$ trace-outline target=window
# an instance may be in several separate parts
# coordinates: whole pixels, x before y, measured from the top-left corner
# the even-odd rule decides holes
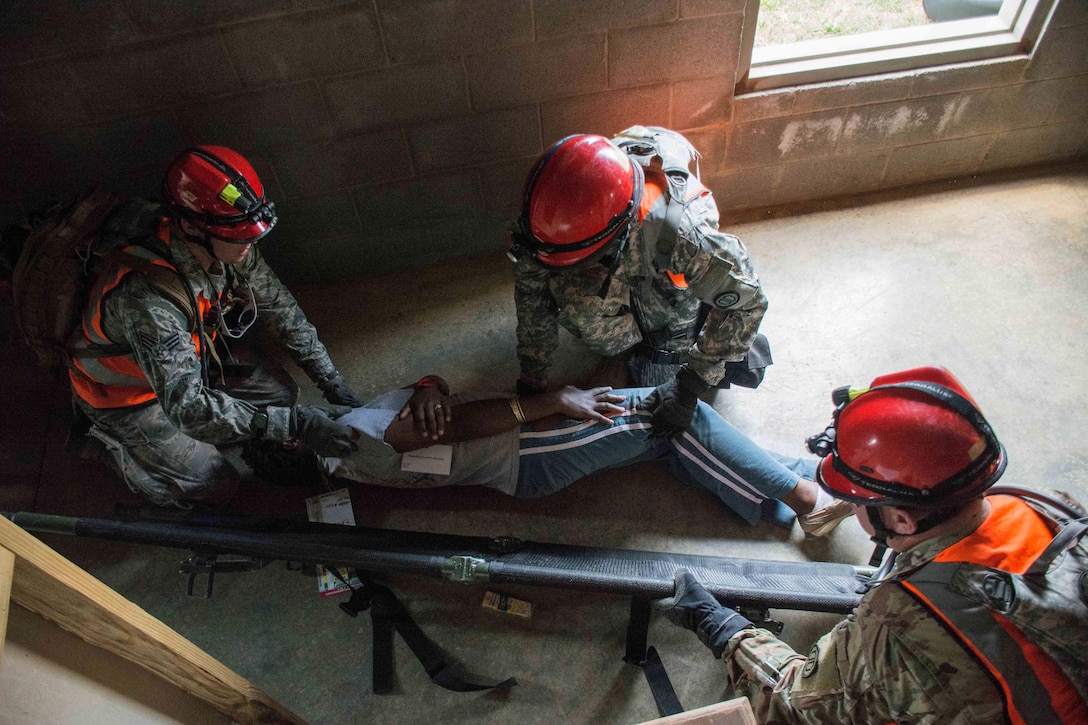
[[[737,94],[781,87],[1003,56],[1028,51],[1038,36],[1046,16],[1056,0],[1005,0],[996,15],[932,23],[922,26],[877,31],[755,48],[756,22],[745,22]],[[748,0],[745,16],[755,18],[761,0]]]

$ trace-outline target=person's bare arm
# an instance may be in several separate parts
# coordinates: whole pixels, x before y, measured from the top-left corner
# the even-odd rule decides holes
[[[410,417],[398,416],[386,429],[384,441],[400,454],[438,444],[448,444],[496,435],[520,425],[510,399],[505,397],[467,402],[456,405],[453,413],[445,424],[443,433],[437,438],[421,436]],[[591,420],[611,424],[609,416],[621,413],[625,409],[619,404],[625,400],[624,396],[611,393],[612,387],[601,387],[585,390],[567,385],[562,390],[529,396],[518,396],[514,398],[520,408],[526,422],[535,421],[556,414],[575,420]]]

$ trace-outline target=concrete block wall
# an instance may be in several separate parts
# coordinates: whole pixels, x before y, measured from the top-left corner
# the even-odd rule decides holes
[[[132,193],[155,194],[165,164],[180,150],[198,142],[233,146],[253,161],[280,210],[281,224],[264,251],[289,284],[327,281],[497,249],[501,224],[517,213],[521,182],[534,157],[553,140],[572,132],[613,133],[636,122],[683,129],[704,153],[702,171],[724,214],[1086,155],[1088,13],[1082,0],[1060,0],[1034,56],[737,96],[733,95],[746,5],[744,0],[242,0],[233,3],[106,0],[84,3],[20,0],[6,6],[0,41],[0,221],[89,183]]]

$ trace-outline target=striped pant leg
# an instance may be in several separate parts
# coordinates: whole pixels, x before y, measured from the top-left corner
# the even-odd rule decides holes
[[[787,495],[796,485],[809,464],[801,459],[790,458],[767,452],[723,418],[706,403],[700,402],[692,423],[686,431],[670,442],[674,451],[669,464],[676,475],[711,492],[748,522],[755,524],[761,517],[761,509],[768,509],[775,521],[793,516],[776,510],[781,504],[766,504]],[[762,516],[767,519],[767,511]]]
[[[567,421],[552,429],[541,431],[523,430],[520,435],[518,485],[515,497],[537,497],[547,495],[565,488],[576,481],[597,471],[661,457],[668,452],[667,442],[650,436],[649,415],[639,411],[629,410],[626,414],[615,418],[611,426],[598,423]]]

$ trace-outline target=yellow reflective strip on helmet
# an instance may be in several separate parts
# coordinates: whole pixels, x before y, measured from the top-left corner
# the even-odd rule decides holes
[[[861,395],[867,392],[871,389],[869,386],[861,387],[853,387],[853,386],[849,388],[848,394],[848,398],[851,402]]]
[[[232,184],[227,184],[225,188],[219,193],[219,198],[233,206],[238,198],[241,196],[241,192]]]

